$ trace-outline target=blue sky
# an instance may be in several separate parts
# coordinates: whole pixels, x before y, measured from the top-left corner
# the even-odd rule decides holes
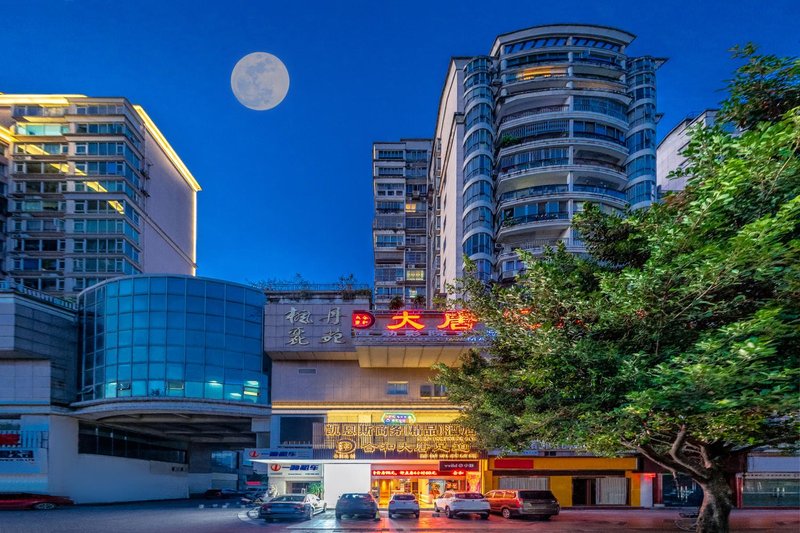
[[[0,1],[7,35],[5,63],[0,79],[0,93],[78,93],[96,96],[124,96],[144,106],[199,181],[198,275],[241,281],[293,277],[296,272],[315,282],[333,281],[341,274],[354,273],[359,280],[372,283],[371,212],[371,142],[432,135],[437,103],[450,56],[486,54],[497,34],[540,24],[574,22],[615,26],[638,35],[628,52],[670,58],[658,73],[660,136],[685,116],[715,105],[734,66],[726,49],[735,44],[753,40],[765,51],[785,55],[800,55],[800,35],[797,31],[800,3],[791,0],[595,1],[546,2],[428,1],[316,1],[172,0],[121,2],[107,0]],[[273,110],[258,112],[241,107],[230,91],[230,73],[239,58],[257,50],[280,56],[290,72],[291,85],[285,101]]]

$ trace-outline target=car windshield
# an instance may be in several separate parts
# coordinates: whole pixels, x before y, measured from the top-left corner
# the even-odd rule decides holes
[[[344,499],[355,500],[364,500],[371,499],[371,496],[368,494],[345,494],[340,498]]]
[[[393,495],[393,500],[411,501],[416,500],[414,496],[410,494],[397,494]]]
[[[550,491],[534,490],[526,490],[522,491],[519,491],[519,498],[524,499],[555,499],[554,495]]]
[[[456,493],[455,496],[456,499],[482,499],[483,495],[480,493]]]
[[[290,502],[301,502],[305,500],[305,496],[301,495],[285,495],[283,496],[279,496],[273,499],[272,502],[283,502],[281,501]]]

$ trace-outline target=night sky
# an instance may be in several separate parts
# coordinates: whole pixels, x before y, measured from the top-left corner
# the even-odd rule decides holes
[[[145,108],[201,184],[198,220],[198,275],[237,281],[293,278],[296,272],[313,282],[335,281],[342,274],[354,273],[360,281],[372,282],[371,220],[372,216],[371,142],[432,135],[438,100],[450,56],[487,54],[496,35],[536,25],[571,22],[614,26],[638,35],[627,53],[670,58],[658,73],[658,109],[665,115],[659,126],[659,139],[685,116],[716,105],[735,65],[727,50],[736,43],[755,41],[765,53],[800,55],[800,4],[796,0],[527,2],[427,1],[270,1],[76,0],[19,2],[0,0],[6,43],[5,63],[0,79],[0,93],[76,93],[94,96],[123,96]],[[281,57],[292,77],[288,95],[276,109],[258,112],[238,104],[230,89],[230,72],[240,57],[258,50]]]

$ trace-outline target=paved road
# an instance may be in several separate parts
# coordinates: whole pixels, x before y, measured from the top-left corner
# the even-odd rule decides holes
[[[450,519],[423,511],[421,518],[388,518],[383,511],[380,521],[368,520],[336,520],[330,511],[315,517],[309,521],[268,523],[249,517],[246,510],[233,503],[215,502],[183,501],[151,502],[102,506],[80,506],[47,512],[35,511],[0,511],[0,533],[138,533],[143,532],[174,533],[220,533],[224,532],[263,533],[309,533],[319,531],[352,532],[409,532],[416,531],[449,532],[487,531],[598,533],[619,532],[678,532],[674,524],[678,512],[673,510],[567,510],[548,522],[521,520],[506,520],[494,515],[487,521],[474,518]],[[733,532],[775,532],[800,533],[800,511],[794,510],[735,510],[732,516]]]

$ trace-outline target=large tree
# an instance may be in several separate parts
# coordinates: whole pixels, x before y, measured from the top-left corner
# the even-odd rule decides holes
[[[726,467],[734,457],[763,446],[797,442],[800,330],[800,109],[793,109],[777,120],[749,123],[750,129],[736,138],[720,129],[697,130],[687,150],[689,183],[685,191],[655,206],[620,219],[589,206],[575,222],[588,247],[589,257],[577,257],[559,248],[540,260],[525,256],[527,268],[512,286],[487,286],[469,275],[458,283],[466,297],[462,304],[474,312],[487,328],[487,348],[466,355],[458,368],[439,367],[439,382],[447,386],[451,400],[464,406],[463,423],[477,430],[486,447],[514,450],[528,447],[532,441],[580,446],[600,454],[616,454],[625,449],[643,455],[674,474],[687,474],[705,489],[697,531],[726,533],[733,495],[726,477]]]

